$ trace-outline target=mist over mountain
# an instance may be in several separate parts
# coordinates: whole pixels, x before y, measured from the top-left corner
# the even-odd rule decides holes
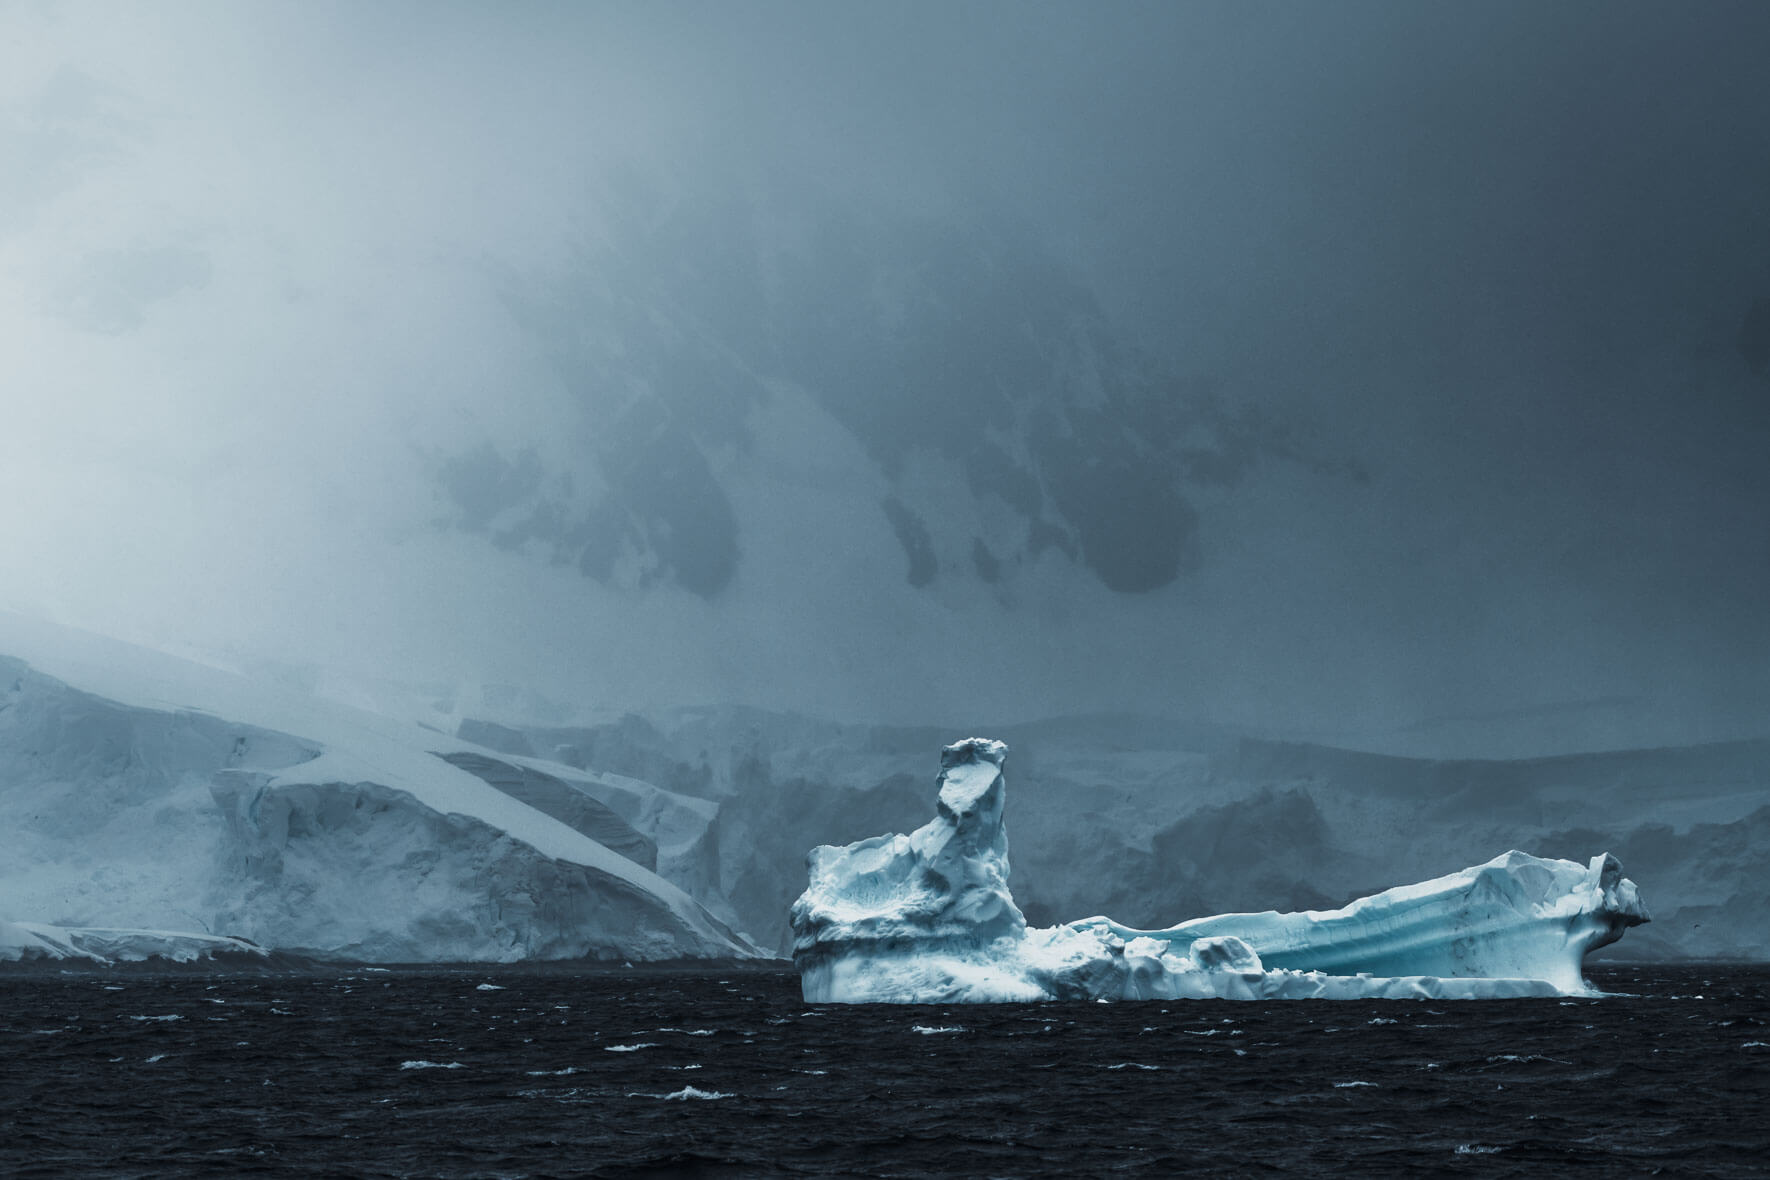
[[[144,10],[49,2],[0,14],[0,605],[365,703],[527,725],[578,725],[597,712],[729,703],[858,722],[940,726],[1122,710],[1430,758],[1505,757],[1760,737],[1770,694],[1770,401],[1760,329],[1770,288],[1770,129],[1762,119],[1770,19],[1757,4],[1377,5],[1004,4],[170,5]]]
[[[618,192],[609,247],[571,259],[560,273],[501,277],[500,294],[581,414],[582,445],[572,451],[589,477],[550,471],[532,446],[507,456],[486,445],[446,460],[440,474],[458,525],[508,549],[532,548],[600,583],[647,588],[668,582],[712,600],[740,573],[743,527],[718,469],[738,468],[758,447],[759,417],[787,418],[792,389],[805,395],[792,410],[851,440],[867,476],[886,491],[878,507],[903,552],[904,578],[915,589],[952,577],[1011,589],[1051,549],[1113,591],[1142,594],[1167,587],[1202,560],[1191,488],[1233,488],[1261,458],[1300,461],[1326,475],[1362,479],[1354,462],[1317,457],[1257,407],[1228,407],[1208,384],[1183,382],[1125,345],[1088,291],[1028,235],[930,217],[889,219],[813,192],[750,193],[737,177],[711,206],[632,182]]]

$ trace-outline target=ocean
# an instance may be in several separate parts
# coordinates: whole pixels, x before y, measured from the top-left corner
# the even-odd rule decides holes
[[[578,965],[377,969],[335,967],[274,974],[15,971],[0,975],[0,1174],[20,1177],[194,1175],[433,1176],[747,1176],[1472,1175],[1762,1176],[1770,1169],[1770,966],[1606,965],[1589,972],[1605,998],[1454,1002],[1412,1001],[1172,1002],[966,1006],[810,1006],[790,969],[727,964],[669,968]]]

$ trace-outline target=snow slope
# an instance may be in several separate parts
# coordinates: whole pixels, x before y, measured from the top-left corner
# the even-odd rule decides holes
[[[604,805],[543,774],[499,770],[490,752],[428,729],[91,635],[0,612],[0,824],[10,835],[0,870],[0,916],[63,926],[192,929],[247,938],[262,946],[377,961],[502,960],[588,956],[644,959],[752,954],[752,947],[683,891],[639,862],[656,857],[654,847]],[[600,833],[640,859],[625,857],[587,833]],[[525,779],[551,795],[544,800],[520,788]],[[516,782],[518,790],[501,790],[481,776]]]

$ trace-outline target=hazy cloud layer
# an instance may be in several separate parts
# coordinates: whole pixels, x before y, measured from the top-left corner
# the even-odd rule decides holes
[[[0,603],[164,645],[439,685],[511,682],[575,704],[644,705],[730,699],[852,716],[952,722],[1133,706],[1422,749],[1662,741],[1759,731],[1770,693],[1770,332],[1761,309],[1770,297],[1770,12],[1760,4],[1013,4],[16,4],[0,26]]]

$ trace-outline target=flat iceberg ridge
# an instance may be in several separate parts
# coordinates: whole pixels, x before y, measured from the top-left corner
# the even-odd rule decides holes
[[[1028,927],[1009,890],[1003,742],[971,737],[943,750],[936,817],[914,833],[870,838],[844,847],[821,846],[808,854],[808,887],[791,909],[795,959],[807,1001],[939,1003],[1075,999],[1480,998],[1591,994],[1581,970],[1585,954],[1649,919],[1635,886],[1612,856],[1600,854],[1584,865],[1511,851],[1480,866],[1362,898],[1339,910],[1217,915],[1143,932],[1098,916],[1046,929]]]
[[[32,960],[84,962],[107,966],[122,962],[143,962],[156,959],[171,963],[211,962],[218,959],[261,960],[271,957],[265,949],[241,938],[175,931],[98,927],[62,927],[44,923],[12,922],[0,918],[0,961]]]

